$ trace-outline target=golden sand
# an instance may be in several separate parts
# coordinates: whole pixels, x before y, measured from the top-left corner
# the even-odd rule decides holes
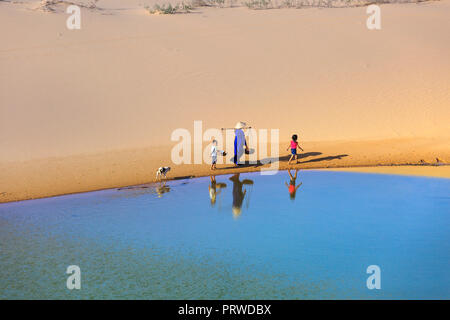
[[[0,202],[43,197],[151,182],[159,165],[173,166],[170,177],[210,175],[209,165],[173,165],[170,160],[171,134],[177,127],[192,130],[193,120],[202,120],[205,129],[232,126],[238,121],[246,121],[256,128],[280,129],[280,140],[287,143],[292,133],[298,133],[305,149],[299,168],[315,168],[435,163],[438,157],[442,163],[450,163],[450,73],[450,41],[450,0],[411,4],[382,5],[382,30],[367,30],[365,8],[250,10],[244,7],[228,8],[201,8],[192,14],[166,15],[149,15],[140,1],[97,1],[102,10],[82,8],[81,30],[67,30],[64,4],[53,13],[38,9],[42,1],[0,2]],[[416,173],[448,177],[445,168],[413,167],[385,169],[410,174]],[[287,153],[283,150],[280,168],[285,170]],[[235,171],[219,165],[218,175]],[[245,167],[239,171],[257,171],[261,167]]]

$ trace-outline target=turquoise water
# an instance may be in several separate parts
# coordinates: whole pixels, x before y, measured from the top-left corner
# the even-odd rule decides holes
[[[292,188],[286,170],[271,176],[262,176],[257,173],[217,176],[215,186],[209,177],[189,180],[171,181],[164,185],[141,186],[5,204],[0,204],[0,298],[52,299],[338,299],[450,299],[450,179],[319,171],[300,171]],[[69,265],[78,265],[81,270],[81,290],[68,290],[66,269]],[[378,265],[381,270],[381,289],[369,290],[366,285],[368,265]],[[294,196],[289,191],[297,188]]]

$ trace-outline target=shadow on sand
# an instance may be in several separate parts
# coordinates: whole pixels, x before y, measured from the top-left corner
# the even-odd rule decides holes
[[[261,160],[258,160],[256,164],[254,163],[244,163],[238,166],[238,168],[245,168],[252,167],[256,168],[264,165],[265,164],[277,162],[277,161],[282,162],[286,162],[290,159],[291,155],[286,155],[278,158],[272,157],[274,158],[265,158]],[[324,161],[339,160],[344,157],[349,156],[346,154],[342,154],[340,155],[323,157],[312,159],[305,161],[299,161],[298,164],[307,163],[319,162]],[[303,159],[308,157],[312,157],[322,155],[322,152],[307,152],[298,154],[298,160]],[[235,166],[228,166],[230,167],[220,168],[221,169],[235,169]]]
[[[305,161],[300,161],[298,162],[299,164],[304,163],[318,162],[323,161],[328,161],[337,159],[339,160],[344,157],[345,157],[349,156],[346,154],[342,154],[340,155],[324,157],[313,159],[312,159]]]

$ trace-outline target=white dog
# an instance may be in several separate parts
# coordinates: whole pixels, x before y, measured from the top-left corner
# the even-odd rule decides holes
[[[166,178],[166,174],[172,169],[169,167],[160,167],[156,172],[156,179],[161,179],[162,177]]]

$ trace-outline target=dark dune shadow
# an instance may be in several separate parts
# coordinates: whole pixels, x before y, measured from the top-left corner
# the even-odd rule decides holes
[[[338,159],[340,160],[341,158],[349,156],[347,154],[343,154],[341,155],[331,156],[318,158],[305,161],[298,162],[300,163],[298,164],[305,163],[317,162],[324,161],[328,161]]]

